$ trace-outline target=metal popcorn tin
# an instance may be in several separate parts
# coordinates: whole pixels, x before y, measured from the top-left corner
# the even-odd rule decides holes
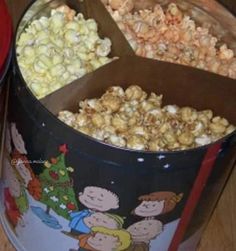
[[[0,37],[0,142],[1,142],[3,130],[3,126],[4,114],[6,85],[5,84],[5,77],[10,61],[10,55],[11,35],[12,30],[11,23],[11,19],[8,12],[7,7],[4,0],[0,0],[0,11],[1,21],[0,30],[0,34],[5,34]],[[1,145],[0,148],[1,150]]]
[[[236,15],[236,2],[233,0],[219,0],[220,4],[221,3],[226,7],[235,15]]]
[[[129,251],[133,250],[154,251],[192,251],[196,249],[203,231],[234,165],[236,154],[236,137],[235,132],[210,145],[184,151],[164,152],[148,152],[128,150],[108,145],[76,131],[58,120],[56,116],[61,109],[75,110],[79,101],[88,98],[97,97],[103,93],[108,86],[119,84],[124,87],[134,83],[139,85],[146,91],[164,94],[166,104],[176,104],[180,106],[191,106],[197,109],[212,109],[216,114],[226,117],[231,123],[236,124],[235,107],[236,86],[234,80],[196,69],[133,56],[125,40],[121,47],[117,41],[112,53],[119,55],[118,59],[75,81],[41,100],[37,100],[24,82],[14,54],[14,72],[11,81],[9,112],[4,152],[3,177],[1,184],[1,220],[8,236],[19,251],[69,251],[79,250],[92,251]],[[36,13],[40,16],[39,9],[47,10],[61,2],[65,2],[78,11],[85,7],[85,12],[99,16],[110,19],[98,1],[84,1],[85,5],[78,5],[78,1],[51,1],[44,6],[40,0],[29,6],[18,27],[18,33]],[[121,36],[114,27],[112,37]],[[109,24],[102,32],[109,31]],[[95,4],[98,8],[93,12]],[[223,99],[228,104],[222,104]]]

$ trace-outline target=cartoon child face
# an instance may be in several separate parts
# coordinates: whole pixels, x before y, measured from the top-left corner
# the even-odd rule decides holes
[[[162,231],[163,227],[163,225],[160,221],[152,219],[150,220],[143,220],[133,224],[134,225],[129,226],[127,230],[131,235],[134,242],[138,243],[141,242],[149,243],[150,241],[151,240],[158,236]]]
[[[85,188],[83,192],[79,194],[79,201],[88,208],[91,209],[98,211],[103,212],[107,211],[111,209],[117,209],[119,206],[119,201],[117,195],[116,195],[108,190],[103,188],[92,186],[85,187]]]
[[[93,214],[92,215],[85,218],[84,219],[84,223],[90,228],[95,227],[93,226],[105,227],[110,229],[114,229],[118,228],[118,224],[114,219],[103,213],[97,212]]]
[[[10,163],[6,158],[4,161],[4,178],[6,182],[12,196],[17,198],[18,197],[19,197],[21,193],[21,189],[20,182],[17,177],[15,172]]]
[[[139,216],[146,217],[156,216],[162,213],[164,208],[164,205],[165,201],[163,200],[161,201],[142,201],[140,205],[139,206],[135,208],[134,213]]]
[[[22,154],[27,154],[27,152],[25,148],[25,144],[21,135],[18,131],[16,127],[16,124],[15,123],[11,123],[11,130],[12,140],[14,144],[14,146],[18,152],[20,152]]]
[[[20,175],[23,179],[25,187],[26,185],[26,188],[30,180],[32,180],[31,174],[29,170],[21,160],[18,160],[15,166]]]
[[[118,237],[113,236],[111,235],[107,235],[102,233],[96,232],[94,236],[89,237],[87,243],[93,248],[99,251],[110,251],[117,250],[115,249],[119,246],[119,242]]]

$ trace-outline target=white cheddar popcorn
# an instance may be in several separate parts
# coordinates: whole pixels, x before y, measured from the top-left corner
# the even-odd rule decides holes
[[[106,56],[110,53],[111,47],[111,43],[110,39],[106,38],[103,40],[101,40],[99,45],[97,46],[96,53],[97,56],[105,57]]]
[[[47,95],[71,82],[76,79],[81,77],[87,73],[92,71],[105,64],[110,62],[114,59],[107,56],[111,53],[111,42],[109,38],[100,38],[98,34],[98,27],[96,21],[90,18],[85,20],[82,12],[76,15],[74,10],[65,5],[51,11],[50,17],[41,17],[37,20],[32,21],[19,38],[17,42],[17,57],[21,72],[26,82],[34,94],[38,98],[42,98]]]

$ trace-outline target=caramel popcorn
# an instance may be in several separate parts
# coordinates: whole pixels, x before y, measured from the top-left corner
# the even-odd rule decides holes
[[[107,9],[113,18],[135,52],[139,56],[190,66],[212,72],[232,78],[236,80],[236,58],[233,51],[226,44],[222,44],[216,37],[211,34],[208,28],[198,26],[193,19],[182,12],[175,3],[170,3],[165,11],[160,4],[155,4],[154,1],[118,0],[104,2]]]
[[[163,96],[152,93],[148,95],[142,88],[136,85],[131,85],[125,90],[119,86],[111,86],[100,98],[88,99],[80,102],[78,113],[73,113],[69,111],[63,111],[59,112],[58,117],[63,122],[77,130],[96,139],[115,146],[130,149],[146,151],[169,151],[189,149],[209,144],[233,132],[236,128],[225,119],[219,116],[214,116],[211,110],[198,111],[190,107],[179,107],[176,105],[162,105]]]

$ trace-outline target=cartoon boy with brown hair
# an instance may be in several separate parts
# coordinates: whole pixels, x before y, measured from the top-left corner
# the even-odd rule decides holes
[[[158,215],[167,213],[173,210],[176,206],[181,200],[183,196],[183,193],[177,194],[173,192],[165,191],[161,191],[159,192],[155,192],[145,195],[139,196],[138,200],[142,202],[134,209],[133,213],[138,216],[149,218],[150,218],[154,217]]]

